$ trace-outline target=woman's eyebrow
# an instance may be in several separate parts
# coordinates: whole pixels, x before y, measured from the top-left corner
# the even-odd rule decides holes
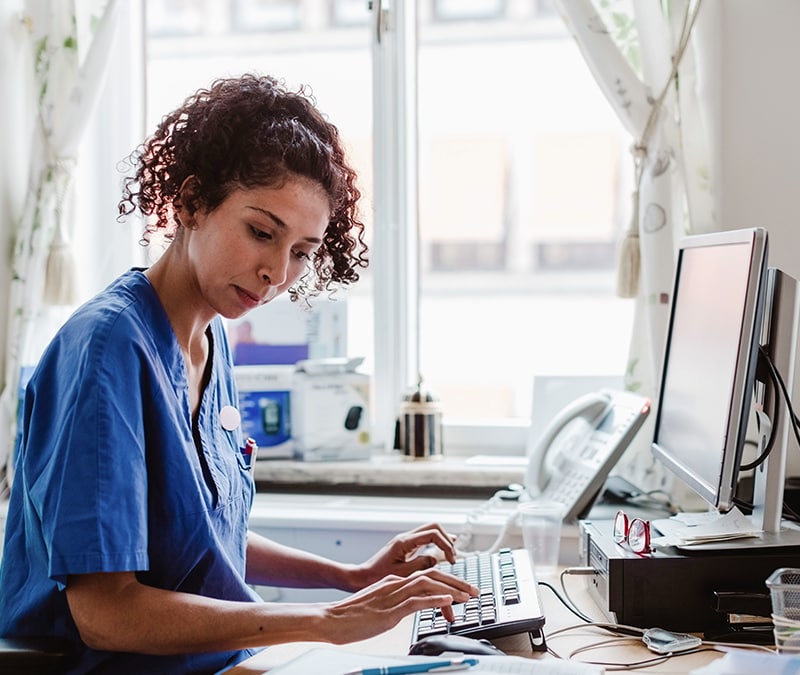
[[[244,207],[255,211],[271,220],[278,226],[282,228],[287,228],[286,223],[272,212],[266,209],[256,206],[248,206]]]

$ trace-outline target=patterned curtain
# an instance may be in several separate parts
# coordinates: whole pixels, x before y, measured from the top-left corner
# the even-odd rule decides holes
[[[675,0],[668,2],[641,0],[554,0],[597,82],[632,137],[631,150],[635,171],[631,226],[620,246],[618,293],[636,302],[634,325],[625,385],[655,400],[668,319],[677,241],[685,234],[715,230],[714,207],[710,186],[710,98],[698,95],[704,83],[699,62],[714,50],[715,33],[704,24],[700,0]],[[620,464],[623,472],[645,489],[670,489],[671,477],[654,462],[649,451],[654,414]],[[720,0],[704,0],[706,6]]]
[[[0,490],[9,486],[12,478],[13,449],[21,368],[29,362],[28,346],[45,304],[69,305],[75,302],[74,271],[71,244],[71,188],[79,143],[102,84],[116,26],[118,0],[57,0],[29,0],[21,18],[32,55],[33,70],[30,74],[36,94],[34,114],[36,121],[32,142],[30,171],[22,214],[14,229],[9,295],[3,390],[0,396]]]

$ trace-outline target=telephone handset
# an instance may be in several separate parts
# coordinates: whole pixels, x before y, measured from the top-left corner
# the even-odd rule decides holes
[[[593,504],[608,474],[628,446],[648,415],[651,407],[648,399],[631,392],[606,389],[579,397],[559,412],[539,438],[531,444],[524,486],[531,499],[544,498],[558,501],[565,505],[565,522],[573,521],[585,515]]]

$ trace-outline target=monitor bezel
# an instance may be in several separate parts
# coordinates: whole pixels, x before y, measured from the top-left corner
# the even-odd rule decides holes
[[[651,451],[658,460],[714,508],[721,512],[729,511],[734,503],[754,392],[764,310],[767,294],[768,238],[765,228],[756,227],[686,236],[679,241],[670,310],[659,383],[658,402]],[[716,484],[685,463],[660,440],[661,426],[661,402],[664,395],[670,361],[670,352],[676,308],[680,292],[681,272],[685,253],[690,249],[727,246],[747,243],[750,248],[747,283],[737,348],[736,365],[727,403],[726,433],[720,448],[713,450],[720,453],[720,469]]]

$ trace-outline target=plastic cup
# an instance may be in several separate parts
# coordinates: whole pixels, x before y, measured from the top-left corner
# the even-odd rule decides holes
[[[800,622],[792,620],[773,614],[772,616],[774,627],[774,635],[776,648],[779,653],[789,653],[796,654],[800,653]]]
[[[534,500],[518,504],[518,520],[522,535],[524,545],[528,553],[537,576],[547,576],[555,574],[558,569],[559,553],[563,518],[565,511],[564,505],[558,502]]]

